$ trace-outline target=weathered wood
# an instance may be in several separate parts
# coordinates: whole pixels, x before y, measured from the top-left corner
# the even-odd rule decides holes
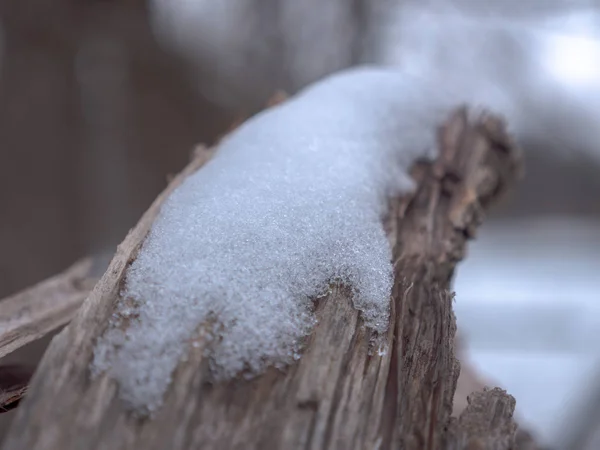
[[[447,450],[515,450],[515,439],[517,426],[513,420],[513,415],[516,403],[515,399],[499,388],[494,389],[486,389],[482,392],[473,393],[468,399],[469,404],[458,420],[453,422],[449,428]]]
[[[388,351],[383,354],[369,354],[369,337],[350,301],[348,290],[340,286],[315,305],[319,323],[308,340],[302,359],[284,371],[271,370],[252,380],[238,380],[216,385],[208,384],[207,362],[203,357],[206,341],[193,348],[174,374],[174,380],[162,407],[152,419],[138,419],[127,412],[117,397],[117,385],[105,376],[90,381],[88,369],[95,339],[103,332],[114,305],[128,264],[134,259],[165,197],[189,174],[201,166],[206,158],[198,157],[169,186],[120,245],[111,265],[69,326],[54,339],[33,380],[28,399],[21,406],[3,448],[9,450],[127,449],[396,449],[444,449],[458,370],[452,349],[455,327],[449,283],[456,263],[464,256],[465,243],[481,220],[482,209],[505,188],[518,171],[518,153],[504,134],[501,122],[487,117],[475,124],[468,123],[466,111],[460,110],[451,118],[441,134],[442,153],[437,163],[419,165],[414,172],[419,186],[414,196],[394,202],[386,225],[394,251],[396,281],[393,296],[391,325],[387,335]]]
[[[78,262],[64,272],[41,282],[34,286],[0,301],[0,358],[68,323],[89,294],[99,277],[93,275],[94,265],[91,258],[87,258]]]

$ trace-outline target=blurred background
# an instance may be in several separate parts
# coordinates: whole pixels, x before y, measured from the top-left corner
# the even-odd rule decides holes
[[[292,93],[327,74],[355,64],[389,62],[387,49],[400,44],[391,38],[398,23],[393,20],[399,7],[417,0],[153,0],[0,0],[0,299],[60,271],[82,256],[112,251],[166,184],[167,176],[182,169],[196,143],[213,143],[234,121],[258,110],[277,89]],[[517,190],[496,207],[459,271],[456,283],[458,324],[471,362],[491,384],[499,384],[517,397],[519,415],[543,441],[556,442],[574,410],[582,410],[582,386],[600,385],[600,372],[595,372],[600,334],[600,159],[583,152],[564,159],[543,150],[543,142],[536,151],[527,153],[527,173]],[[540,0],[520,1],[454,0],[451,5],[474,16],[491,14],[508,19],[570,13],[575,7],[593,11],[595,1]],[[36,362],[47,344],[48,338],[8,356],[3,362]],[[435,8],[451,0],[421,0],[422,7]],[[0,427],[7,425],[11,414],[0,415]]]

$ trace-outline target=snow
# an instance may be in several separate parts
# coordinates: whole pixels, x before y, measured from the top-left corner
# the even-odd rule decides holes
[[[203,330],[213,340],[207,352],[214,380],[258,374],[269,366],[282,367],[300,357],[302,338],[309,334],[315,323],[311,299],[325,294],[333,282],[342,282],[353,289],[353,303],[375,335],[386,331],[392,282],[391,251],[382,223],[388,198],[413,188],[407,170],[417,158],[435,155],[435,130],[456,102],[441,95],[434,104],[421,101],[436,87],[389,70],[362,68],[335,75],[307,89],[291,100],[251,118],[222,142],[215,158],[181,185],[165,203],[138,256],[128,270],[120,302],[108,328],[96,345],[91,373],[107,373],[119,382],[121,399],[138,411],[153,411],[159,406],[171,380],[171,374]]]

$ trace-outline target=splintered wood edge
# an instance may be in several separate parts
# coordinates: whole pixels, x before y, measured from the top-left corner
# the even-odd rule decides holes
[[[110,405],[114,399],[117,387],[114,382],[104,378],[90,386],[88,369],[93,343],[102,332],[118,298],[127,267],[134,260],[164,201],[185,179],[208,161],[216,150],[201,148],[196,149],[194,159],[169,185],[142,217],[136,227],[132,229],[119,247],[109,267],[71,323],[56,337],[44,357],[34,377],[29,396],[19,410],[5,444],[5,449],[33,448],[56,449],[70,440],[71,431],[54,427],[58,434],[48,435],[38,427],[56,414],[56,407],[66,408],[65,422],[60,427],[70,426],[69,415],[73,414],[72,407],[76,404],[80,414],[91,407],[89,420],[79,423],[78,433],[88,433],[87,442],[94,442],[94,436],[100,439],[97,422],[101,418],[96,416],[109,408],[115,412]],[[504,179],[506,174],[498,174],[502,181],[481,179],[474,183],[479,187],[488,183],[494,188],[482,196],[483,201],[496,195],[493,191],[500,185],[505,186],[510,178]],[[456,227],[468,238],[470,224],[465,222],[464,217],[473,217],[474,211],[463,211],[456,214]],[[462,192],[465,202],[460,202],[454,207],[459,209],[471,207],[474,200],[470,192]],[[177,390],[175,396],[181,400],[189,397],[188,393]],[[179,375],[190,381],[193,373],[191,369]],[[31,434],[27,431],[29,426],[35,426],[39,433]],[[336,308],[335,302],[326,302],[326,308]],[[87,392],[84,398],[73,397],[78,392]],[[459,122],[464,123],[465,111],[461,110]],[[453,264],[463,255],[452,255]],[[447,395],[444,400],[445,408],[448,409]],[[57,400],[65,404],[61,407],[55,404]],[[62,392],[62,398],[55,397],[57,392]],[[117,420],[121,427],[130,426]],[[451,185],[457,180],[450,180]],[[450,338],[447,344],[452,345]],[[66,401],[65,394],[70,398]],[[401,207],[398,212],[402,215]]]
[[[448,429],[449,439],[447,450],[511,450],[515,448],[515,442],[517,426],[513,419],[516,402],[515,398],[500,388],[484,388],[483,391],[473,393],[467,399],[468,405],[458,419],[453,419]]]
[[[16,408],[27,392],[30,379],[34,372],[34,367],[27,365],[18,365],[13,364],[9,365],[4,365],[0,366],[0,413],[4,413]]]

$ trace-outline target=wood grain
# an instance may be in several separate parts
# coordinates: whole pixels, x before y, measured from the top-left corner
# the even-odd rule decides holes
[[[203,356],[206,342],[190,350],[187,360],[178,366],[164,405],[153,418],[139,419],[127,412],[117,397],[117,384],[104,376],[90,381],[88,369],[95,340],[104,330],[117,298],[127,267],[137,253],[164,199],[184,178],[205,163],[207,152],[199,152],[199,156],[169,185],[119,247],[112,263],[70,325],[54,339],[33,379],[28,397],[21,406],[3,448],[7,450],[235,449],[397,449],[434,450],[447,448],[452,437],[447,432],[459,367],[453,353],[455,323],[449,286],[456,263],[464,256],[466,241],[473,236],[482,218],[484,208],[510,184],[518,172],[520,155],[504,132],[503,123],[488,116],[470,124],[466,110],[460,109],[450,118],[440,134],[441,155],[434,164],[419,164],[413,172],[419,186],[414,196],[393,201],[390,214],[385,224],[394,250],[395,284],[393,292],[391,325],[387,335],[388,351],[381,355],[369,353],[369,336],[351,305],[349,291],[341,285],[316,303],[317,326],[308,340],[301,360],[284,371],[271,370],[252,380],[237,380],[212,386],[208,381],[207,362]]]

